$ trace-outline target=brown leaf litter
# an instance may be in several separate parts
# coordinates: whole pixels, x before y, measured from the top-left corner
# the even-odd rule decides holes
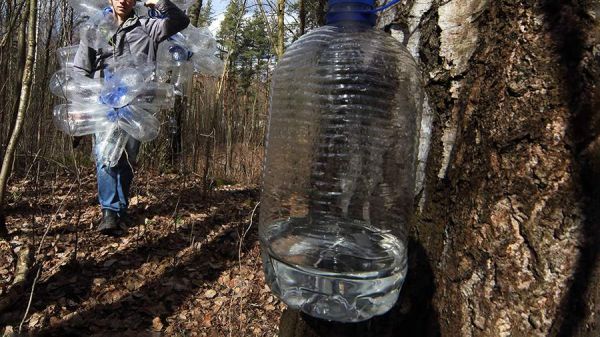
[[[200,179],[184,176],[146,173],[136,176],[131,199],[131,210],[136,222],[125,237],[115,238],[99,235],[94,229],[94,221],[100,214],[96,199],[95,175],[90,171],[78,180],[71,176],[50,177],[37,184],[33,181],[21,181],[12,184],[13,198],[7,210],[7,222],[13,242],[0,244],[0,296],[12,279],[14,271],[14,249],[25,243],[35,250],[42,246],[35,258],[42,269],[23,328],[30,334],[42,336],[276,336],[280,316],[285,306],[271,294],[265,283],[259,249],[256,211],[250,230],[241,243],[241,237],[250,224],[250,216],[258,201],[258,192],[255,186],[226,186],[203,198]],[[26,310],[31,286],[8,312],[0,313],[0,326],[17,331]]]

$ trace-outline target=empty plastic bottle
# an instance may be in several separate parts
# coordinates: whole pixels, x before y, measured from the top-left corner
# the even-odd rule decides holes
[[[120,109],[118,123],[120,128],[122,129],[134,138],[140,141],[149,141],[155,139],[158,135],[160,128],[160,121],[148,111],[141,107],[135,105],[131,105]]]
[[[92,79],[74,72],[72,69],[61,69],[52,76],[49,83],[50,89],[53,94],[71,101],[83,104],[88,103],[94,104],[98,102],[99,95],[102,89],[102,84],[100,81]]]
[[[107,117],[108,108],[100,105],[84,105],[74,104],[61,104],[54,107],[53,120],[56,127],[63,132],[72,136],[81,136],[100,132],[104,132],[111,127],[112,122]]]
[[[175,89],[175,93],[179,95],[184,96],[188,91],[190,87],[190,83],[192,82],[194,69],[192,62],[182,62],[181,64],[172,70],[171,77],[171,82]]]
[[[141,106],[155,115],[159,112],[161,108],[168,109],[173,107],[175,102],[174,93],[174,89],[172,84],[152,82],[146,82],[144,86],[138,90],[138,96],[130,103],[133,105]]]
[[[112,123],[108,130],[102,133],[96,134],[95,145],[96,157],[99,162],[110,167],[113,167],[117,165],[128,142],[130,136],[124,130],[119,127],[118,123]]]
[[[217,52],[217,43],[210,30],[206,27],[197,27],[190,25],[188,27],[177,34],[174,35],[170,38],[177,43],[188,47],[190,51],[196,54],[213,55]]]
[[[138,94],[144,84],[145,80],[141,72],[133,68],[125,68],[114,74],[108,79],[105,78],[104,84],[100,96],[100,101],[109,106],[115,108],[120,108],[130,103]]]
[[[69,0],[69,3],[75,12],[77,14],[90,16],[105,8],[109,5],[109,1],[105,0]]]
[[[323,319],[345,322],[361,321],[386,312],[395,304],[407,271],[407,253],[406,228],[411,218],[414,192],[417,143],[423,94],[417,65],[405,47],[382,31],[373,28],[376,17],[373,0],[334,0],[329,2],[328,25],[308,33],[288,48],[274,72],[268,131],[259,231],[266,278],[273,292],[291,307]]]
[[[183,94],[192,78],[192,72],[210,76],[218,76],[222,73],[223,67],[223,62],[215,55],[218,52],[216,40],[208,28],[201,28],[190,26],[184,30],[168,38],[168,40],[160,44],[157,53],[157,65],[156,76],[159,81],[169,81],[174,84],[178,94]]]
[[[59,48],[58,47],[57,52],[59,66],[63,69],[71,69],[73,68],[75,56],[77,51],[79,47],[79,45],[73,45],[65,47]]]
[[[81,44],[97,49],[109,48],[109,41],[118,28],[118,23],[111,7],[108,6],[98,9],[94,7],[90,6],[85,14],[89,17],[82,25],[80,31],[80,40]]]
[[[177,42],[173,40],[169,40],[163,42],[158,51],[157,64],[157,78],[161,81],[167,81],[174,85],[175,93],[178,95],[183,95],[186,91],[193,77],[194,68],[190,58],[194,55],[188,48],[185,41]]]

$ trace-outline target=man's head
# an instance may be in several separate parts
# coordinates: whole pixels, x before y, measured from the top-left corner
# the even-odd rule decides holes
[[[126,19],[131,13],[131,12],[135,6],[136,1],[134,0],[108,0],[110,4],[113,8],[115,14],[120,21]]]

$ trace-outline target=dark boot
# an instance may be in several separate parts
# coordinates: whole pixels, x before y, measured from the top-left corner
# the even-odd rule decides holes
[[[119,220],[120,224],[128,228],[132,227],[136,224],[134,224],[134,219],[133,217],[129,215],[129,214],[126,210],[124,211],[119,212],[118,217],[119,215]]]
[[[98,226],[98,231],[105,235],[114,236],[120,236],[124,234],[124,230],[120,227],[118,213],[114,211],[107,209],[102,209],[102,218]]]

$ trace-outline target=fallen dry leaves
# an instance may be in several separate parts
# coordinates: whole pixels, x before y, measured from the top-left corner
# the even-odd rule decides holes
[[[113,335],[120,336],[232,336],[276,336],[279,319],[285,306],[271,294],[264,282],[257,233],[257,211],[250,231],[244,238],[239,256],[240,239],[250,222],[250,215],[258,200],[258,190],[252,186],[228,186],[212,193],[205,199],[201,193],[201,182],[196,178],[145,173],[137,177],[132,192],[132,213],[136,223],[123,238],[112,238],[96,234],[92,223],[99,215],[95,192],[95,176],[90,169],[81,176],[81,186],[74,177],[62,176],[42,180],[37,186],[34,181],[17,182],[13,188],[20,194],[8,207],[8,224],[11,235],[17,240],[37,246],[47,226],[51,225],[40,252],[35,258],[43,267],[24,328],[34,335],[49,336],[72,335],[95,336]],[[15,272],[10,247],[0,243],[0,292]],[[0,314],[0,325],[17,329],[25,311],[27,293],[22,300],[8,312]]]
[[[14,255],[11,246],[8,242],[0,240],[0,296],[6,293],[7,289],[12,283],[14,276],[15,264],[16,260]]]

